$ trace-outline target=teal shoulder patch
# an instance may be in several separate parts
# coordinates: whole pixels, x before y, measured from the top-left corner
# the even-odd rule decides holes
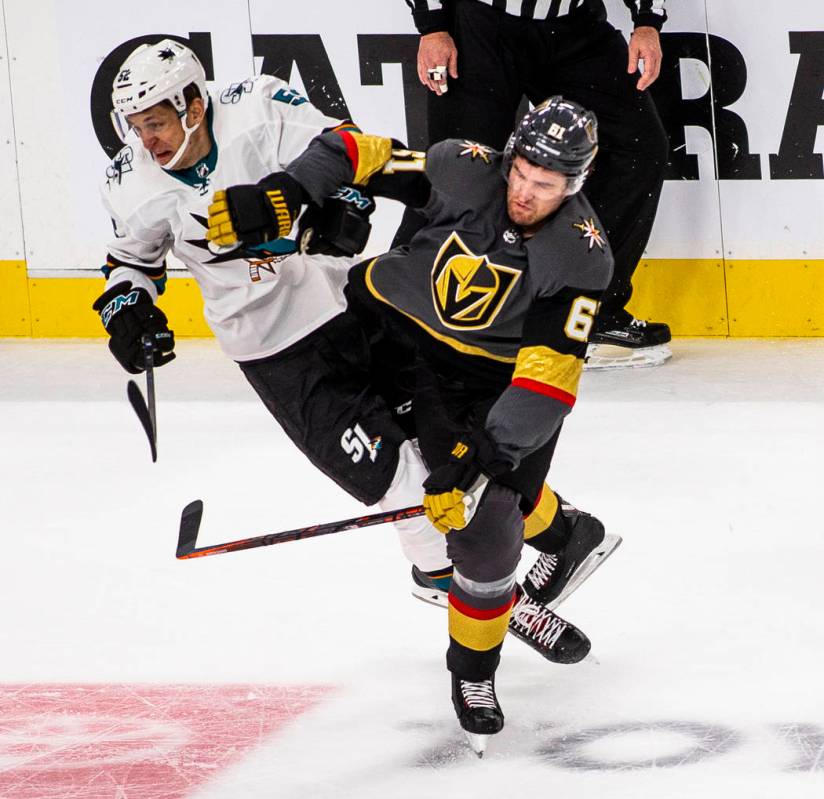
[[[296,106],[307,102],[307,99],[303,97],[300,93],[290,87],[285,87],[278,90],[272,97],[273,100]]]

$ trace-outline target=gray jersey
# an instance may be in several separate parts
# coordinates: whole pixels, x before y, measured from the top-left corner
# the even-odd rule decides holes
[[[526,240],[506,214],[506,184],[500,170],[501,154],[469,141],[447,140],[431,147],[426,158],[426,174],[432,186],[430,201],[422,210],[429,222],[408,244],[374,260],[365,271],[365,284],[372,296],[407,319],[423,348],[445,368],[497,375],[510,382],[488,415],[486,428],[513,464],[548,440],[574,403],[588,337],[599,298],[612,276],[612,255],[598,218],[581,192],[567,199],[534,236]]]

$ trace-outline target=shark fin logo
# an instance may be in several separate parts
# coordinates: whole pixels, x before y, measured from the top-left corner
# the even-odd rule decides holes
[[[443,244],[435,260],[432,272],[432,285],[434,306],[441,322],[448,328],[459,330],[483,329],[492,324],[521,274],[520,270],[491,263],[486,255],[474,255],[454,231]]]

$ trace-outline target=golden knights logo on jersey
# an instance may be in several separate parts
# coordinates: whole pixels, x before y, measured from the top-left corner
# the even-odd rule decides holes
[[[435,260],[432,272],[432,288],[434,305],[438,316],[443,325],[449,328],[463,330],[487,328],[493,322],[521,274],[520,270],[514,268],[491,263],[486,255],[476,255],[469,250],[457,234],[453,231],[442,246]]]

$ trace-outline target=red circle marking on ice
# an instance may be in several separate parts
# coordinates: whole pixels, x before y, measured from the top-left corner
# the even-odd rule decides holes
[[[134,685],[0,684],[0,796],[18,799],[107,799],[118,796],[138,796],[142,799],[182,799],[297,716],[311,708],[330,688],[322,686],[201,685]]]

